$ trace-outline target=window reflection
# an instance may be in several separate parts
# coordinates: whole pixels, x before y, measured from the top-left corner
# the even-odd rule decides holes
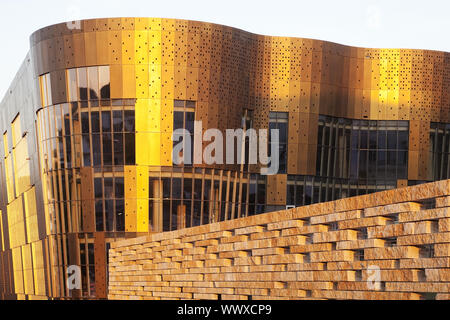
[[[113,180],[113,178],[106,178],[105,176],[104,181],[104,197],[105,199],[109,199],[114,197]]]
[[[74,147],[82,150],[83,166],[92,166],[130,165],[135,164],[135,143],[134,139],[135,129],[135,110],[117,110],[124,107],[125,100],[120,100],[121,104],[114,107],[116,110],[97,110],[98,104],[92,104],[93,99],[98,99],[98,95],[102,94],[102,98],[109,99],[109,67],[103,67],[95,67],[72,69],[67,69],[67,84],[69,91],[69,100],[80,99],[84,100],[91,99],[91,110],[79,112],[78,108],[80,103],[72,101],[70,106],[66,104],[54,106],[50,106],[44,110],[44,116],[50,110],[52,114],[51,118],[57,121],[43,121],[50,124],[48,137],[54,137],[62,135],[68,136],[49,144],[50,152],[54,157],[64,159],[56,154],[58,145],[61,153],[66,147],[67,162],[60,162],[62,166],[72,167],[72,148],[71,133],[73,125],[74,134],[83,134],[80,141],[74,138]],[[81,108],[90,106],[81,102]],[[129,99],[129,104],[134,103],[134,99]],[[59,109],[54,117],[55,107]],[[101,106],[107,106],[111,103],[103,104]],[[73,92],[74,84],[77,89]],[[103,89],[104,93],[99,93]],[[61,117],[61,108],[63,113]]]
[[[124,131],[127,132],[134,132],[135,130],[135,129],[134,110],[125,110],[124,113]]]
[[[94,133],[99,133],[100,131],[100,123],[99,112],[91,112],[91,132]]]
[[[133,133],[125,133],[125,144],[124,142],[125,150],[125,164],[128,165],[134,165],[135,163],[135,134]]]
[[[115,180],[115,197],[118,198],[124,198],[124,179],[119,177],[116,177]]]
[[[77,79],[77,74],[76,69],[68,69],[66,72],[68,92],[68,96],[69,102],[79,101],[78,100]]]
[[[116,200],[115,204],[116,212],[116,231],[125,231],[125,210],[124,201],[123,199],[121,200]]]
[[[81,113],[81,117],[82,133],[84,134],[88,134],[90,133],[89,118],[89,113],[85,112],[83,112]]]
[[[95,198],[102,198],[103,196],[102,182],[102,178],[95,178],[94,181],[94,188]]]
[[[113,113],[113,124],[114,132],[122,132],[123,130],[123,114],[122,110],[114,110]]]
[[[316,176],[329,177],[363,179],[369,178],[380,179],[392,178],[397,179],[407,179],[407,159],[409,128],[407,121],[377,121],[355,120],[325,116],[319,116]]]
[[[123,142],[123,134],[121,133],[115,133],[114,136],[114,144],[113,142],[114,148],[114,165],[123,165],[124,163],[124,156],[123,149],[124,151]]]
[[[101,116],[102,114],[102,131],[105,132],[111,132],[111,112],[109,111],[102,111]]]
[[[186,129],[190,133],[191,145],[192,146],[194,145],[194,133],[195,111],[195,101],[178,100],[174,100],[173,126],[173,130],[182,129]],[[190,157],[191,161],[190,163],[182,163],[183,166],[192,166],[194,148],[191,147],[190,151],[191,151]],[[173,145],[178,144],[180,140],[174,140]],[[182,137],[181,140],[184,141]],[[183,152],[185,149],[183,147]]]
[[[97,167],[100,166],[101,166],[101,152],[98,151],[101,150],[100,139],[100,135],[98,134],[92,134],[92,150],[94,151],[92,155],[93,155],[93,166]]]
[[[103,158],[103,165],[112,165],[112,147],[111,134],[109,133],[104,133],[102,136],[103,154],[102,152]]]
[[[98,67],[91,67],[87,68],[89,87],[89,100],[98,100],[99,98],[99,84]]]
[[[87,101],[88,99],[88,90],[87,73],[86,68],[79,68],[77,69],[78,77],[78,93],[79,91],[78,97],[80,101]]]
[[[100,96],[102,100],[105,100],[110,99],[110,73],[109,66],[101,66],[99,67],[98,68],[99,78]]]
[[[82,138],[83,142],[83,164],[85,167],[91,165],[90,152],[90,136],[86,134],[87,135],[83,134]]]
[[[450,124],[433,122],[430,124],[429,145],[429,155],[428,178],[430,181],[441,180],[450,178],[450,164],[449,166],[450,158]]]
[[[105,199],[105,205],[104,209],[105,211],[106,227],[106,231],[114,231],[114,200]]]
[[[281,173],[286,173],[287,167],[287,146],[288,124],[288,112],[269,112],[269,138],[268,151],[269,157],[271,154],[271,147],[272,141],[271,134],[272,130],[278,130],[279,136],[279,168],[278,173],[283,174]],[[329,138],[327,135],[327,141]]]

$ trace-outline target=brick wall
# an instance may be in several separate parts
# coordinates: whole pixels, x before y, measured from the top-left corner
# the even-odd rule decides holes
[[[207,225],[151,235],[117,242],[111,245],[109,271],[109,299],[318,299],[450,299],[450,179],[433,183],[382,192],[259,215]]]

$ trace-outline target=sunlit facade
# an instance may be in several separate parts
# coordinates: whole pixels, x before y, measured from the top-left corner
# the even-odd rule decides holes
[[[450,178],[449,154],[450,124],[450,53],[422,50],[356,48],[318,40],[257,35],[229,27],[202,22],[152,18],[113,18],[81,21],[80,28],[73,24],[59,24],[39,30],[31,36],[31,49],[0,106],[0,126],[2,134],[0,177],[0,228],[0,297],[6,299],[107,298],[107,251],[111,241],[242,217],[285,208],[332,200],[431,181]],[[280,133],[278,175],[260,175],[260,165],[234,164],[212,164],[174,165],[172,159],[172,131],[183,128],[193,133],[195,120],[203,121],[203,129],[278,129]],[[81,288],[67,286],[67,268],[74,265],[81,269]]]

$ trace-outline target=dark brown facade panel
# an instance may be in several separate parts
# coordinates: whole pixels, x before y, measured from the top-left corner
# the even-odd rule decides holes
[[[94,245],[95,267],[95,284],[96,298],[103,299],[107,298],[107,280],[106,269],[107,271],[106,257],[107,251],[106,253],[105,234],[102,232],[96,232],[94,239]]]
[[[95,215],[94,196],[93,173],[93,169],[88,167],[84,167],[80,169],[81,177],[81,182],[82,186],[81,193],[82,217],[83,232],[95,232]]]

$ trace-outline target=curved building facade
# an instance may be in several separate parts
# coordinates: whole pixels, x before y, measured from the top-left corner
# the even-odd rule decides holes
[[[450,53],[425,50],[357,48],[318,40],[257,35],[229,27],[202,22],[153,18],[112,18],[57,24],[37,31],[31,37],[31,49],[0,107],[0,126],[3,136],[1,152],[1,252],[0,294],[2,298],[107,298],[107,252],[110,242],[143,234],[200,225],[296,206],[327,201],[425,182],[450,178],[449,156],[450,126]],[[218,164],[173,165],[173,130],[183,128],[194,134],[194,121],[202,121],[202,129],[279,129],[279,173],[272,175],[260,175],[260,165]]]

